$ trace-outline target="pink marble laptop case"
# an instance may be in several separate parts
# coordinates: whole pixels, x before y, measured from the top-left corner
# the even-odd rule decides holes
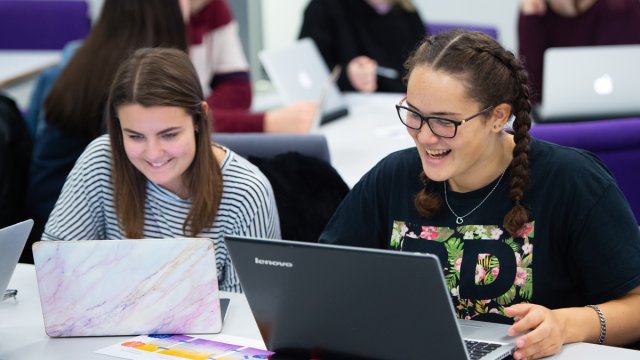
[[[157,334],[183,334],[218,333],[222,327],[213,240],[205,239],[193,239],[181,238],[175,239],[44,241],[37,242],[32,246],[46,333],[52,337]]]

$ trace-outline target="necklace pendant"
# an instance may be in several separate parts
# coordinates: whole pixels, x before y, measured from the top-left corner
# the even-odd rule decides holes
[[[457,217],[456,219],[456,223],[459,225],[463,223],[463,218],[461,217]]]

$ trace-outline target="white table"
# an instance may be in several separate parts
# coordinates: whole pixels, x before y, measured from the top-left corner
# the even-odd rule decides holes
[[[35,75],[41,71],[56,64],[60,61],[61,52],[56,50],[49,51],[31,50],[2,50],[0,53],[0,87],[6,87]]]
[[[331,163],[347,184],[351,187],[370,169],[380,160],[392,152],[409,147],[415,146],[415,144],[398,118],[395,107],[404,94],[397,93],[382,93],[370,94],[348,93],[344,95],[349,109],[349,115],[322,126],[318,132],[326,136],[331,156]]]
[[[96,337],[74,338],[50,338],[45,334],[34,266],[25,264],[18,264],[8,288],[18,289],[17,301],[9,300],[0,303],[0,359],[4,360],[61,359],[67,360],[102,359],[116,359],[112,357],[93,353],[94,351],[133,337]],[[242,294],[228,293],[224,292],[221,296],[232,298],[222,333],[252,339],[262,339],[245,298]],[[213,338],[212,336],[196,335],[205,338]]]
[[[8,300],[0,303],[0,360],[22,360],[59,359],[72,360],[79,359],[116,359],[112,357],[93,353],[94,351],[117,343],[132,337],[50,338],[45,334],[34,269],[33,265],[19,264],[8,287],[18,289],[18,301]],[[246,300],[243,294],[223,293],[222,296],[231,298],[231,302],[222,333],[246,338],[260,340],[260,335]],[[563,360],[576,359],[597,359],[636,360],[640,359],[640,352],[613,347],[582,343],[565,345],[559,354],[550,358]],[[214,336],[200,336],[208,339]]]
[[[32,92],[34,87],[36,76],[42,71],[58,63],[61,58],[61,51],[54,50],[50,51],[30,50],[0,50],[0,92],[4,92],[11,98],[15,100],[20,109],[26,109]]]

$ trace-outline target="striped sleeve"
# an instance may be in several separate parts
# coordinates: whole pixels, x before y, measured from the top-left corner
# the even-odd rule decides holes
[[[105,135],[95,140],[87,147],[74,166],[66,180],[60,195],[45,227],[42,239],[47,240],[97,239],[105,239],[105,225],[104,202],[112,197],[112,188],[110,180],[111,169],[110,146]]]
[[[238,155],[232,153],[228,166],[223,166],[224,186],[223,197],[216,222],[226,229],[225,235],[232,235],[271,238],[281,238],[279,219],[274,193],[268,180],[257,167]],[[222,241],[216,249],[217,256],[223,257],[226,263],[231,265],[225,268],[219,274],[220,289],[228,291],[241,291],[240,283],[227,250]]]

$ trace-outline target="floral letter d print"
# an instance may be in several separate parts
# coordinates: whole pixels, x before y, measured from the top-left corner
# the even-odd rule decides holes
[[[458,317],[468,319],[484,314],[493,314],[504,315],[504,308],[517,303],[529,302],[532,297],[532,267],[533,243],[535,222],[527,223],[517,238],[512,237],[498,226],[492,225],[467,225],[454,228],[415,225],[395,220],[390,241],[390,248],[405,251],[431,253],[438,256],[442,265],[447,286],[451,294]]]

